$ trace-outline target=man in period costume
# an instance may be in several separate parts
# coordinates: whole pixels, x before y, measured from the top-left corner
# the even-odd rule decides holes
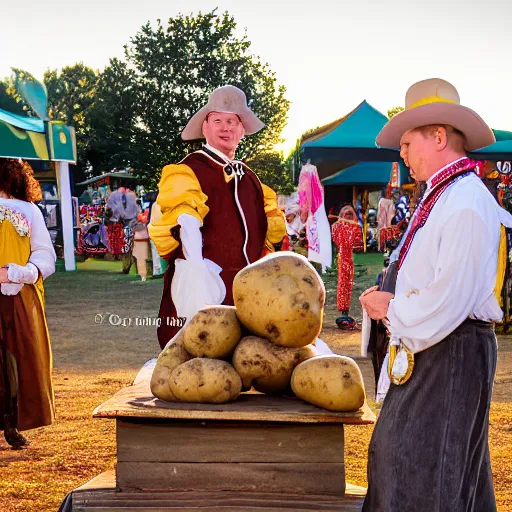
[[[247,265],[259,259],[267,252],[273,251],[273,244],[281,242],[286,233],[284,215],[278,207],[276,193],[261,183],[256,175],[243,163],[234,159],[236,149],[242,137],[258,132],[264,125],[248,107],[245,95],[240,89],[228,85],[212,91],[207,104],[192,117],[181,135],[185,141],[207,138],[201,150],[188,154],[182,162],[164,167],[157,200],[161,213],[153,217],[149,229],[150,235],[161,255],[167,259],[168,265],[164,278],[164,289],[159,315],[162,321],[157,333],[162,348],[180,329],[181,323],[173,321],[179,317],[189,318],[206,304],[233,304],[232,285],[236,273]]]
[[[492,324],[502,319],[499,299],[504,276],[506,252],[505,226],[512,227],[512,217],[500,207],[475,173],[476,164],[465,153],[492,144],[495,140],[493,132],[475,112],[461,105],[456,89],[443,79],[429,79],[413,85],[406,94],[406,110],[392,118],[376,138],[381,147],[398,148],[413,177],[428,186],[397,249],[393,254],[398,271],[394,294],[370,288],[359,299],[371,318],[384,321],[390,334],[390,344],[379,382],[379,393],[387,393],[370,443],[368,463],[368,489],[363,512],[391,512],[402,510],[421,512],[496,512],[488,445],[489,410],[498,349]]]

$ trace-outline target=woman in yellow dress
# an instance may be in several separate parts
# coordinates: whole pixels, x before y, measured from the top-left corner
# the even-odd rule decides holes
[[[27,439],[19,432],[51,424],[54,418],[54,396],[51,378],[52,360],[50,342],[44,309],[43,280],[55,271],[56,256],[41,211],[33,202],[41,199],[41,190],[29,165],[15,159],[0,159],[0,427],[8,444],[14,449],[20,449],[28,444]]]

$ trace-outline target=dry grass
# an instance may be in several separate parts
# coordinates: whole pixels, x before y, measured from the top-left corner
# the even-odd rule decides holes
[[[119,269],[120,263],[86,262],[79,272],[72,274],[58,273],[47,282],[47,310],[55,359],[54,382],[56,395],[57,421],[51,426],[27,432],[27,436],[32,444],[30,449],[18,452],[10,450],[0,441],[0,511],[38,512],[55,511],[67,493],[107,469],[113,468],[115,457],[115,426],[113,420],[92,419],[91,414],[94,408],[132,380],[144,362],[159,353],[153,327],[115,327],[108,324],[96,324],[93,317],[97,313],[113,312],[123,317],[156,317],[162,285],[161,281],[139,282],[135,276],[123,276],[112,272]],[[510,400],[512,383],[512,341],[505,337],[500,340],[500,355],[493,406],[491,411],[490,442],[495,486],[499,512],[512,512],[512,465],[509,461],[512,444],[512,404]],[[366,485],[366,454],[372,430],[371,426],[346,428],[346,452],[347,480],[358,485]],[[331,326],[336,311],[330,307],[323,338],[339,352],[357,355],[359,333],[344,334]],[[369,275],[359,277],[355,294],[372,282],[374,269],[379,266],[371,259]],[[370,395],[373,384],[370,363],[362,361],[361,365]],[[328,300],[332,305],[335,277],[327,278]]]

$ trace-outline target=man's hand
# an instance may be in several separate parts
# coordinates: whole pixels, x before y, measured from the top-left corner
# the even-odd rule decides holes
[[[378,286],[374,286],[370,288],[369,288],[362,293],[360,297],[360,299],[365,296],[372,292],[377,291],[379,287]]]
[[[4,267],[0,268],[0,283],[6,283],[9,281],[8,278],[8,269]]]
[[[376,291],[377,286],[367,290],[360,296],[360,301],[363,307],[371,318],[375,320],[381,320],[386,318],[389,305],[389,302],[393,299],[394,295],[388,292]]]

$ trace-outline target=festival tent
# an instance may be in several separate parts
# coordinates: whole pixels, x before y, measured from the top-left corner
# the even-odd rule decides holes
[[[322,185],[342,185],[365,186],[363,187],[374,186],[380,188],[385,187],[390,181],[393,163],[389,162],[360,162],[321,180]],[[400,184],[407,183],[409,174],[406,166],[402,163],[399,164],[400,174]]]
[[[375,143],[376,136],[389,119],[364,100],[355,109],[345,116],[335,121],[317,129],[305,136],[301,142],[302,159],[309,159],[317,167],[321,180],[340,170],[340,164],[345,163],[351,165],[359,161],[369,161],[392,162],[400,160],[399,153],[395,150],[378,148]]]
[[[491,145],[471,153],[469,154],[472,158],[480,160],[501,161],[512,161],[512,132],[501,130],[493,130],[497,141]]]
[[[82,182],[77,183],[76,185],[87,186],[93,185],[97,186],[106,185],[116,180],[121,182],[126,181],[130,181],[137,180],[137,177],[125,172],[111,172],[96,176],[95,176]]]
[[[41,85],[33,80],[20,84],[19,91],[39,118],[22,117],[0,109],[0,158],[19,158],[30,160],[51,161],[56,163],[57,167],[58,186],[61,206],[65,266],[66,270],[75,270],[72,205],[69,168],[69,163],[76,163],[76,142],[74,128],[66,125],[62,122],[49,120],[46,113],[46,93]]]

